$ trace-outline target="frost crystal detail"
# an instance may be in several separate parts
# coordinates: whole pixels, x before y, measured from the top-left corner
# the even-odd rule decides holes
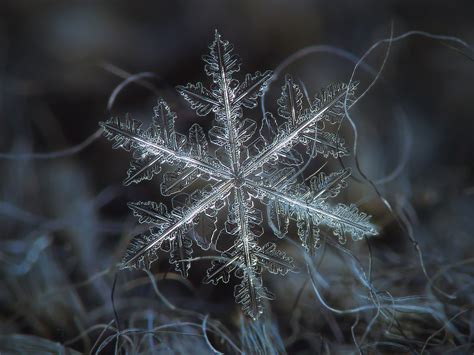
[[[204,56],[205,72],[213,81],[209,89],[201,83],[177,87],[178,92],[189,102],[199,117],[214,113],[214,122],[207,135],[201,126],[194,124],[186,137],[174,130],[176,115],[161,98],[155,108],[153,120],[149,127],[143,128],[140,122],[127,117],[123,120],[113,118],[101,123],[106,137],[113,142],[113,148],[122,148],[133,153],[133,157],[124,184],[138,183],[144,180],[149,180],[166,166],[161,182],[161,194],[172,197],[172,209],[159,202],[136,202],[128,204],[139,222],[149,224],[150,230],[133,238],[121,262],[121,268],[148,268],[157,259],[159,250],[169,252],[169,261],[185,278],[188,274],[194,244],[204,250],[218,250],[221,256],[213,261],[203,282],[215,284],[219,282],[227,283],[233,274],[240,280],[233,291],[236,301],[248,316],[257,319],[263,311],[263,301],[274,297],[262,283],[262,271],[283,275],[295,269],[293,260],[271,242],[259,243],[259,238],[263,233],[263,215],[261,206],[266,207],[267,220],[278,238],[283,238],[290,234],[290,220],[295,221],[297,233],[305,249],[312,254],[318,246],[320,228],[327,228],[343,243],[347,235],[356,240],[378,233],[366,214],[358,211],[356,205],[332,204],[327,202],[347,186],[350,169],[345,169],[328,174],[320,172],[307,181],[298,176],[298,171],[307,160],[318,156],[337,158],[348,154],[344,141],[325,127],[340,123],[344,116],[344,100],[347,95],[349,105],[353,97],[356,85],[336,84],[322,90],[309,107],[304,107],[302,89],[287,75],[277,107],[281,125],[271,113],[266,113],[259,127],[255,120],[243,117],[244,109],[254,109],[272,75],[270,71],[247,74],[241,83],[232,77],[240,70],[241,60],[233,52],[233,46],[216,32],[209,54]],[[217,217],[227,214],[227,220],[219,222]],[[217,248],[217,242],[227,244],[224,249]]]

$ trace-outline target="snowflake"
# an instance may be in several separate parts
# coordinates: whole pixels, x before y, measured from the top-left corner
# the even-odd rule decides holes
[[[328,229],[343,243],[347,235],[356,240],[378,233],[366,214],[358,211],[356,205],[330,204],[326,201],[336,196],[347,184],[351,171],[346,168],[328,175],[323,172],[316,173],[312,178],[303,180],[298,172],[305,163],[305,154],[311,159],[318,155],[336,158],[349,154],[342,139],[325,127],[340,123],[344,116],[344,100],[350,104],[353,98],[356,85],[336,84],[322,90],[307,109],[303,107],[303,92],[290,76],[286,76],[278,106],[278,115],[285,122],[279,125],[272,113],[265,113],[257,133],[257,124],[253,119],[243,118],[243,109],[254,109],[273,75],[271,71],[246,75],[242,83],[232,77],[240,70],[241,62],[228,41],[224,41],[217,32],[208,55],[203,56],[205,72],[212,80],[210,89],[200,83],[177,87],[178,91],[189,103],[199,116],[206,116],[212,112],[215,118],[207,138],[202,126],[193,123],[187,137],[174,130],[176,116],[164,100],[159,99],[152,122],[145,130],[138,120],[113,118],[101,123],[106,137],[114,143],[112,148],[122,148],[134,154],[124,185],[152,179],[166,165],[160,188],[162,196],[173,196],[171,211],[161,202],[133,202],[128,205],[140,222],[151,225],[148,231],[133,238],[127,249],[121,263],[122,268],[148,268],[157,259],[159,250],[169,252],[169,262],[186,278],[190,269],[194,243],[204,250],[212,249],[220,252],[220,257],[214,259],[204,279],[205,283],[228,283],[232,273],[240,280],[234,290],[235,298],[247,315],[256,320],[263,312],[263,299],[272,299],[273,295],[263,286],[261,274],[263,270],[283,275],[295,269],[293,260],[271,242],[259,245],[258,241],[263,232],[263,220],[261,206],[266,207],[268,222],[278,239],[289,235],[290,220],[296,221],[296,231],[307,252],[314,253],[320,242],[320,227]],[[227,221],[218,227],[218,217],[227,212]],[[195,188],[188,194],[181,192],[190,189],[192,184]],[[217,248],[218,241],[227,245],[223,248]]]

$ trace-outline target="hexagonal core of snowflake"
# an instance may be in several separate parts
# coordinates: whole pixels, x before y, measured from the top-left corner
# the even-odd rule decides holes
[[[199,116],[215,115],[213,125],[206,136],[201,126],[195,124],[190,128],[188,136],[176,132],[174,127],[176,115],[161,98],[158,102],[151,125],[145,129],[137,120],[112,118],[101,123],[106,137],[113,142],[113,148],[122,148],[134,154],[124,185],[150,179],[166,166],[166,172],[162,173],[161,193],[166,196],[175,196],[187,190],[186,199],[174,199],[171,211],[163,203],[149,202],[128,203],[139,222],[149,224],[150,229],[132,240],[121,262],[121,268],[149,268],[160,250],[169,252],[169,262],[186,278],[190,267],[194,243],[204,250],[216,250],[217,238],[229,235],[234,241],[230,247],[220,251],[220,256],[213,261],[203,282],[216,284],[220,281],[227,283],[233,273],[240,281],[235,287],[234,294],[244,313],[256,320],[264,310],[263,299],[270,299],[274,296],[263,286],[261,274],[263,270],[283,275],[294,269],[293,260],[271,242],[259,246],[259,238],[263,233],[263,213],[254,206],[254,199],[260,200],[268,210],[268,222],[279,239],[288,236],[290,220],[296,221],[297,233],[303,246],[311,254],[319,245],[320,227],[330,230],[343,243],[348,235],[355,240],[377,234],[376,228],[369,221],[369,216],[359,211],[355,205],[331,204],[327,202],[347,186],[350,169],[344,169],[328,174],[320,172],[307,181],[302,179],[299,171],[306,161],[317,156],[336,158],[348,154],[344,141],[328,128],[342,121],[345,113],[344,105],[351,105],[357,84],[336,84],[322,90],[308,107],[304,107],[302,89],[287,75],[278,102],[279,121],[270,113],[265,114],[259,127],[253,119],[243,118],[243,109],[254,109],[273,75],[270,71],[247,74],[241,83],[232,77],[240,70],[241,62],[230,43],[223,40],[217,31],[208,55],[203,56],[205,71],[212,81],[210,88],[200,83],[177,87],[178,92],[187,100]],[[218,212],[227,207],[227,220],[223,223],[218,221]],[[192,188],[197,179],[207,183],[204,188]]]

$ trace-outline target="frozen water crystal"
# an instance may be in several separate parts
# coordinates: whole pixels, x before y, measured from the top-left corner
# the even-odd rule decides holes
[[[350,169],[344,169],[328,174],[320,172],[307,181],[300,178],[297,172],[307,161],[319,155],[327,159],[347,155],[348,151],[342,139],[328,128],[341,122],[344,117],[344,102],[349,105],[353,99],[356,84],[337,83],[321,90],[309,107],[304,107],[302,89],[287,75],[278,102],[278,120],[270,113],[265,114],[259,126],[256,121],[243,117],[244,109],[254,109],[272,76],[272,71],[247,74],[241,83],[233,77],[240,69],[241,62],[228,41],[223,40],[217,30],[209,54],[204,56],[205,72],[212,82],[209,88],[200,83],[177,87],[178,92],[189,102],[199,117],[214,113],[213,125],[207,134],[199,124],[193,124],[187,136],[175,131],[176,115],[162,98],[157,102],[152,123],[145,129],[138,120],[113,118],[101,123],[106,137],[113,142],[113,147],[131,151],[133,156],[124,185],[152,179],[158,173],[161,177],[161,193],[166,196],[173,196],[171,209],[161,202],[132,202],[129,206],[139,221],[150,225],[149,231],[133,238],[121,262],[121,268],[148,268],[158,257],[159,250],[169,252],[169,261],[185,278],[189,273],[194,244],[205,250],[215,250],[218,237],[234,241],[210,265],[204,283],[228,282],[232,274],[240,280],[234,291],[236,301],[247,315],[256,319],[264,312],[262,300],[274,297],[263,284],[261,274],[263,270],[283,275],[294,269],[294,261],[272,242],[259,243],[264,219],[258,205],[268,208],[268,221],[278,238],[288,237],[290,221],[295,221],[297,233],[305,249],[312,254],[318,246],[320,228],[327,228],[343,243],[347,235],[356,240],[377,234],[376,228],[369,221],[369,216],[359,211],[355,205],[333,204],[328,202],[347,186]],[[218,216],[227,213],[227,219],[219,224]],[[198,180],[206,185],[201,188],[192,188]]]

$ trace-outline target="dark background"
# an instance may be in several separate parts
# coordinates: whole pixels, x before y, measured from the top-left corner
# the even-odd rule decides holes
[[[0,12],[0,153],[0,287],[0,334],[28,334],[63,343],[79,351],[88,351],[101,331],[93,330],[75,342],[73,338],[88,328],[114,319],[110,298],[114,275],[113,271],[88,279],[118,262],[136,223],[126,208],[126,201],[159,199],[158,182],[125,188],[120,186],[130,160],[126,152],[114,151],[103,137],[78,152],[54,159],[29,154],[62,150],[80,144],[98,130],[98,123],[111,115],[106,106],[112,92],[128,73],[151,72],[158,76],[150,81],[178,112],[178,129],[186,130],[196,119],[184,101],[172,89],[176,85],[205,80],[201,55],[205,54],[216,29],[233,44],[243,61],[241,74],[274,68],[294,52],[313,45],[332,45],[360,57],[374,42],[390,36],[391,22],[396,36],[412,29],[458,37],[471,45],[474,41],[474,2],[470,1],[171,1],[129,2],[3,1]],[[423,251],[429,276],[448,269],[450,276],[437,278],[435,284],[448,292],[460,292],[454,301],[433,289],[421,271],[418,255],[406,233],[367,182],[353,182],[355,192],[347,196],[354,201],[366,197],[363,206],[381,228],[381,236],[372,244],[376,287],[398,296],[424,295],[417,305],[441,310],[446,320],[433,319],[425,313],[396,317],[405,333],[402,337],[383,334],[388,324],[378,319],[366,340],[367,351],[394,352],[419,351],[426,340],[456,314],[456,329],[438,333],[427,346],[434,351],[468,351],[472,337],[473,272],[472,265],[474,196],[473,52],[453,42],[415,36],[393,43],[381,78],[353,112],[359,132],[359,158],[363,169],[374,181],[392,172],[407,151],[405,167],[391,182],[377,186],[401,217],[407,219]],[[207,265],[196,265],[188,283],[179,280],[164,258],[155,268],[163,292],[182,307],[213,315],[226,326],[243,349],[268,346],[291,352],[358,351],[350,333],[355,315],[334,315],[319,304],[304,273],[268,281],[279,299],[272,303],[271,320],[260,325],[271,333],[262,345],[246,345],[246,335],[260,332],[240,317],[229,286],[201,286],[200,281]],[[124,327],[146,327],[146,311],[149,307],[155,327],[186,317],[162,306],[143,273],[119,273],[117,284],[118,312]],[[330,82],[349,79],[354,63],[326,52],[303,57],[285,69],[306,83],[311,96]],[[111,114],[131,113],[138,119],[149,120],[156,97],[149,89],[133,84],[120,93]],[[341,308],[354,307],[355,291],[348,297],[345,282],[354,276],[342,266],[348,261],[332,264],[332,251],[324,259],[321,273],[338,285],[325,289],[327,301]],[[201,337],[194,343],[175,334],[162,337],[161,343],[183,353],[188,349],[209,351]],[[376,69],[380,68],[387,45],[381,45],[366,60]],[[365,266],[369,265],[367,244],[350,246]],[[355,332],[359,341],[373,315],[362,315]],[[355,75],[365,89],[372,77],[361,69]],[[278,79],[267,101],[270,110],[283,78]],[[351,145],[353,133],[348,124],[341,131]],[[31,346],[54,346],[36,339]],[[26,344],[26,340],[9,337],[4,340]],[[143,280],[142,285],[129,286],[133,280]],[[211,118],[199,121],[208,129]],[[385,340],[402,346],[376,344]],[[354,166],[354,159],[347,159],[346,164]]]

